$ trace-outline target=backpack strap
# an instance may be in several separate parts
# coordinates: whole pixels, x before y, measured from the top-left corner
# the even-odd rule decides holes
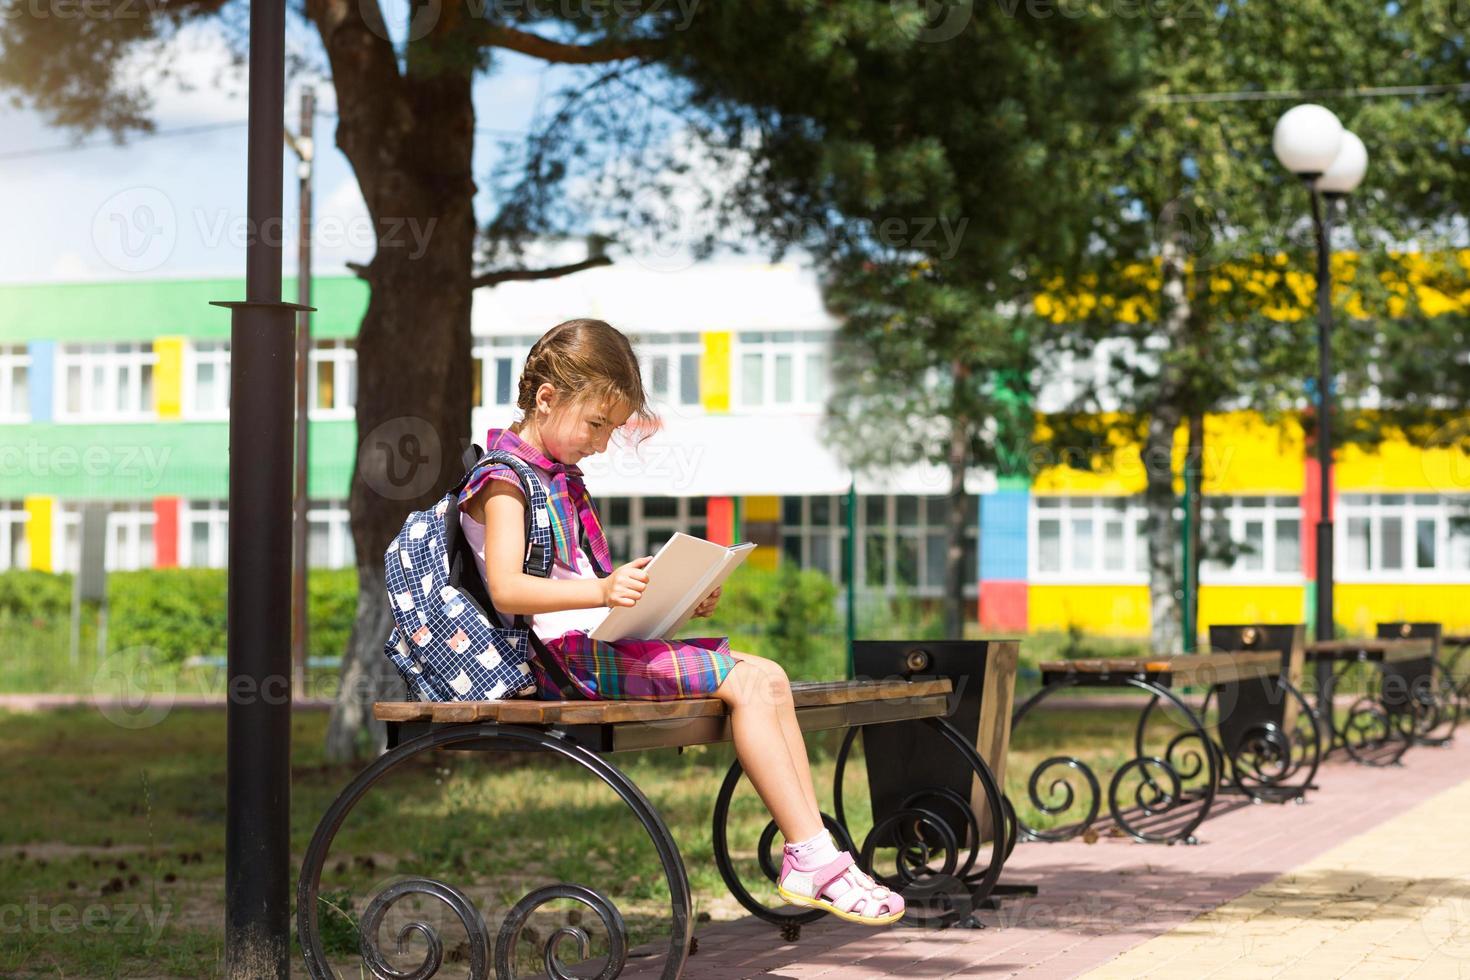
[[[467,471],[452,490],[455,499],[478,471],[485,466],[500,463],[506,464],[516,473],[528,502],[525,529],[527,550],[522,569],[526,574],[542,578],[549,578],[551,562],[551,541],[549,503],[539,478],[525,461],[505,450],[482,451],[479,446],[471,446],[466,452]],[[583,700],[580,690],[530,627],[529,618],[522,613],[514,617],[513,628],[525,630],[530,644],[563,700]],[[486,611],[487,615],[499,619],[492,602]]]
[[[525,537],[527,549],[523,564],[523,573],[540,578],[549,578],[551,562],[551,543],[549,503],[540,479],[525,461],[505,450],[493,450],[482,453],[478,446],[471,446],[467,453],[474,451],[479,457],[452,489],[456,499],[477,473],[486,466],[498,463],[507,465],[515,472],[528,503],[525,518]]]

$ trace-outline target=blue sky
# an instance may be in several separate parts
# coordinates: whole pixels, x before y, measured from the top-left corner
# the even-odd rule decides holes
[[[218,275],[243,276],[246,130],[245,71],[231,71],[226,46],[213,30],[195,28],[178,37],[169,58],[196,88],[184,93],[171,86],[161,88],[154,115],[158,131],[239,122],[206,132],[135,140],[122,148],[105,145],[59,153],[16,157],[20,153],[70,144],[74,134],[49,127],[36,113],[0,108],[0,210],[8,233],[0,237],[0,282],[41,282]],[[329,81],[316,84],[319,114],[316,123],[317,165],[315,177],[315,274],[344,273],[344,261],[366,261],[373,254],[363,204],[347,160],[334,145],[334,97]],[[475,204],[482,220],[492,205],[484,190],[497,148],[497,131],[524,132],[532,122],[539,99],[549,102],[565,75],[535,60],[506,54],[496,72],[476,81],[477,133],[475,177],[482,190]],[[286,149],[285,213],[292,242],[297,204],[294,156]],[[299,96],[293,86],[287,97],[287,125],[295,130]],[[286,275],[294,272],[294,247],[286,247]]]

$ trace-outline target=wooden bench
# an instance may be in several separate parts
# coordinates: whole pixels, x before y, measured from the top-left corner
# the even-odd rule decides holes
[[[1062,691],[1083,688],[1135,689],[1150,695],[1134,726],[1133,757],[1118,767],[1108,785],[1106,800],[1112,823],[1139,842],[1196,843],[1194,832],[1209,814],[1228,768],[1234,788],[1255,800],[1277,802],[1303,798],[1321,757],[1316,724],[1286,727],[1284,705],[1292,704],[1291,717],[1310,715],[1310,707],[1290,679],[1290,659],[1279,650],[1262,649],[1173,656],[1049,661],[1039,665],[1042,687],[1015,712],[1012,733],[1035,707]],[[1027,782],[1033,808],[1063,818],[1077,814],[1075,822],[1051,829],[1019,825],[1022,836],[1045,841],[1066,840],[1089,831],[1102,809],[1102,784],[1090,766],[1074,756],[1055,755],[1040,762]],[[1168,707],[1178,727],[1161,753],[1148,750],[1151,723],[1165,715],[1159,708]],[[1183,700],[1178,688],[1204,688],[1204,702],[1196,707]],[[1205,722],[1213,701],[1222,724],[1214,734]],[[1276,713],[1265,711],[1261,706],[1277,706]]]
[[[447,749],[543,751],[574,761],[612,788],[642,824],[656,850],[670,894],[670,932],[661,977],[678,977],[694,948],[690,886],[679,848],[652,802],[604,755],[625,751],[729,742],[731,722],[723,702],[712,697],[671,701],[604,701],[378,702],[374,716],[387,723],[391,748],[354,779],[326,812],[308,848],[298,886],[298,932],[312,977],[332,977],[321,948],[317,898],[331,843],[346,817],[374,784],[391,771],[424,754]],[[883,725],[918,721],[936,733],[975,774],[984,807],[964,806],[969,831],[961,838],[939,822],[931,805],[911,801],[858,845],[844,822],[824,813],[824,820],[844,848],[852,851],[866,871],[904,895],[907,907],[904,923],[937,925],[974,924],[970,914],[992,892],[1016,835],[994,777],[972,742],[946,720],[954,708],[954,686],[948,678],[887,679],[792,684],[798,722],[803,731],[850,729],[837,762],[834,792],[840,814],[842,773],[855,729],[867,739],[882,736]],[[535,908],[555,899],[574,899],[592,911],[583,921],[603,924],[616,977],[629,956],[627,929],[611,897],[586,883],[560,883],[533,890],[511,908],[494,939],[471,900],[459,888],[431,878],[406,878],[395,882],[369,901],[361,920],[363,954],[370,973],[382,955],[377,934],[388,907],[406,896],[437,899],[453,911],[469,936],[470,975],[483,976],[475,964],[502,975]],[[761,889],[772,897],[780,856],[774,822],[768,823],[758,843],[733,849],[728,839],[729,805],[742,774],[737,761],[727,774],[714,806],[714,846],[717,865],[730,891],[754,915],[778,925],[789,940],[798,937],[800,925],[827,913],[761,902],[742,881],[731,854],[758,853],[762,874]],[[895,837],[896,874],[875,868],[875,842]],[[543,945],[541,956],[556,956],[557,935]]]

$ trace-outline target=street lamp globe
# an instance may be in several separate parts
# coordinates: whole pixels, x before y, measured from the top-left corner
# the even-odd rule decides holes
[[[1282,115],[1276,124],[1273,135],[1273,149],[1277,158],[1286,169],[1301,176],[1316,176],[1325,173],[1336,159],[1341,148],[1344,130],[1337,116],[1325,107],[1314,104],[1303,104],[1294,107]]]
[[[1326,194],[1347,194],[1356,189],[1365,176],[1368,161],[1366,148],[1360,138],[1350,131],[1343,130],[1340,150],[1337,157],[1315,182],[1316,190]]]

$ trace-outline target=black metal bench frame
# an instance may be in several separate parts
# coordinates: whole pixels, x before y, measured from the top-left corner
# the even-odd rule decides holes
[[[946,718],[954,710],[949,679],[872,681],[860,692],[852,682],[792,685],[802,731],[848,729],[836,761],[833,815],[823,814],[824,822],[867,872],[904,895],[908,910],[902,924],[941,927],[975,924],[971,913],[989,899],[1016,838],[1016,823],[987,765],[970,742]],[[334,977],[321,946],[317,896],[333,838],[356,805],[385,775],[427,753],[445,749],[548,752],[576,763],[614,790],[646,831],[659,858],[670,895],[670,932],[662,978],[678,977],[694,948],[691,890],[679,847],[656,808],[625,774],[602,756],[615,752],[729,741],[729,718],[721,701],[699,699],[676,702],[493,702],[389,708],[468,715],[492,705],[510,717],[544,717],[536,723],[475,720],[388,720],[390,749],[358,774],[327,809],[307,850],[298,884],[298,934],[310,975],[320,980]],[[621,974],[629,957],[628,932],[614,901],[592,885],[561,882],[535,889],[513,905],[494,937],[470,897],[450,884],[428,877],[405,877],[370,898],[360,921],[360,952],[373,976],[425,980],[441,969],[445,944],[428,922],[410,922],[396,937],[400,955],[414,934],[428,945],[422,964],[407,972],[388,963],[377,935],[389,907],[409,895],[438,899],[454,913],[468,936],[470,977],[512,978],[514,952],[534,909],[554,899],[572,899],[588,907],[607,933],[609,952],[598,978],[608,980]],[[970,767],[983,790],[988,812],[981,814],[951,790],[919,791],[869,832],[861,846],[855,846],[843,809],[842,778],[855,735],[898,721],[918,721],[940,735]],[[827,914],[821,911],[763,905],[740,880],[727,844],[729,803],[743,773],[737,760],[726,775],[713,807],[715,858],[730,893],[753,915],[779,926],[788,941],[798,938],[801,925]],[[540,954],[550,977],[566,976],[557,954],[562,941],[574,939],[586,958],[589,938],[581,926],[564,926],[545,940]],[[772,820],[761,835],[758,862],[772,883],[779,873],[779,851],[770,853],[778,832]],[[875,842],[896,838],[896,875],[874,872]],[[637,720],[596,721],[599,706],[614,705]],[[955,833],[956,810],[961,811],[965,834]],[[873,696],[842,701],[842,691]],[[982,867],[977,862],[985,844],[990,854]]]
[[[1286,676],[1285,658],[1273,653],[1218,653],[1209,657],[1145,658],[1138,660],[1060,662],[1042,665],[1042,687],[1017,709],[1012,720],[1013,733],[1036,706],[1063,691],[1087,688],[1136,689],[1149,695],[1134,726],[1133,756],[1116,769],[1109,783],[1106,798],[1110,820],[1133,840],[1146,843],[1199,843],[1195,832],[1208,816],[1229,772],[1230,786],[1255,802],[1283,802],[1302,799],[1311,785],[1321,758],[1320,735],[1308,701]],[[1077,822],[1050,829],[1035,828],[1018,821],[1021,839],[1054,842],[1071,839],[1090,830],[1100,815],[1103,799],[1101,784],[1093,769],[1075,755],[1044,758],[1033,770],[1026,784],[1031,805],[1044,814],[1059,815],[1079,810],[1080,795],[1070,780],[1074,774],[1086,782],[1086,806]],[[1151,720],[1161,706],[1171,707],[1183,721],[1181,730],[1169,740],[1162,755],[1148,753],[1145,744]],[[1172,690],[1176,684],[1206,686],[1208,694],[1197,711]],[[1213,700],[1228,723],[1212,731],[1205,720]],[[1288,702],[1306,725],[1283,723]],[[1232,664],[1253,664],[1238,676]],[[1203,777],[1196,787],[1186,785]]]

